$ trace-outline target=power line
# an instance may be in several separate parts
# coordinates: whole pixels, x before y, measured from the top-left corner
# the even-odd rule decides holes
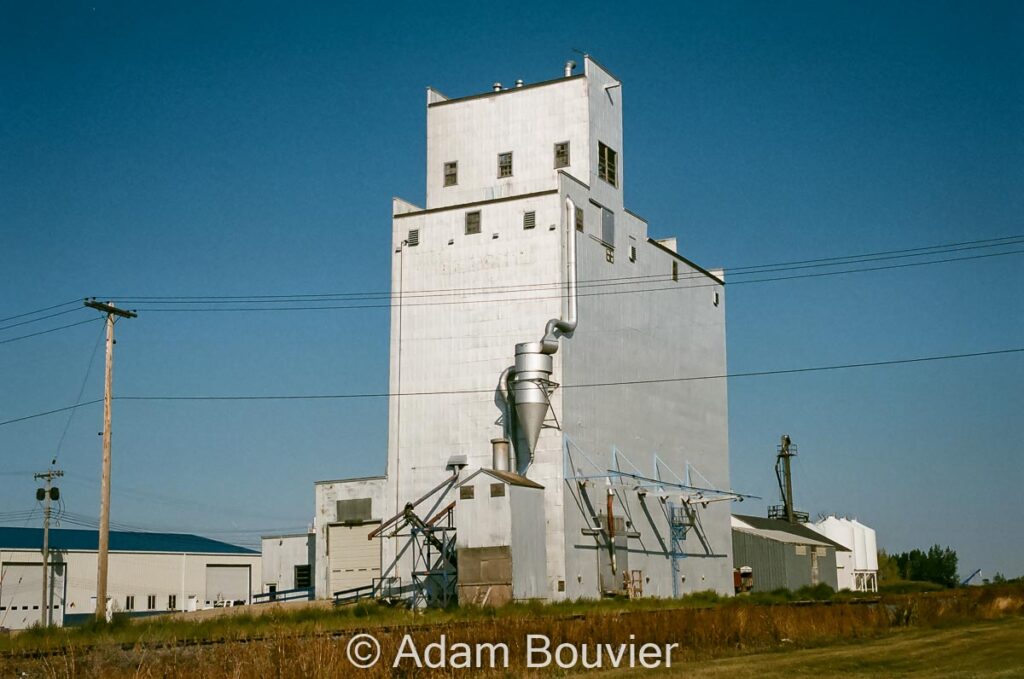
[[[71,313],[82,310],[79,308],[72,308],[35,318],[22,321],[4,326],[0,326],[0,331],[33,323],[52,318]]]
[[[796,368],[729,373],[697,376],[689,376],[570,385],[561,385],[562,389],[596,388],[618,386],[683,382],[756,377],[888,366],[1012,354],[1024,352],[1024,347],[976,352],[865,362],[860,362]],[[340,400],[468,394],[490,394],[495,391],[491,389],[444,390],[411,392],[373,392],[342,394],[284,395],[256,395],[126,396],[116,396],[114,400],[131,401],[282,401],[315,400]],[[1,422],[0,426],[99,402],[97,400]]]
[[[76,403],[81,402],[82,397],[90,375],[97,351],[104,334],[102,328],[94,344],[79,391],[75,400]],[[71,409],[56,448],[53,460],[55,465],[61,453],[62,447],[77,409]]]
[[[17,319],[56,309],[73,304],[77,304],[81,301],[80,297],[72,300],[32,311],[26,312],[3,318],[0,318],[0,322],[5,322],[11,320]]]
[[[0,426],[11,424],[27,420],[75,409],[82,407],[100,403],[104,400],[101,398],[84,402],[80,402],[72,405],[41,412],[4,421],[0,421]]]
[[[532,284],[433,289],[405,292],[368,291],[344,293],[320,293],[276,295],[213,296],[115,296],[127,302],[137,302],[159,304],[209,304],[246,303],[250,304],[355,300],[381,298],[409,298],[473,293],[486,294],[493,292],[523,292],[541,289],[565,287],[563,283],[538,283]],[[730,277],[737,275],[767,273],[768,269],[787,270],[858,263],[855,259],[868,262],[909,257],[928,256],[949,252],[1024,244],[1024,234],[991,239],[974,240],[904,249],[872,252],[868,253],[725,268]],[[662,274],[579,281],[577,286],[600,285],[647,280],[664,280],[669,276]],[[700,271],[681,274],[678,278],[701,278],[706,275]]]
[[[282,312],[367,309],[386,309],[401,306],[405,308],[478,304],[492,304],[499,300],[488,298],[422,302],[408,302],[400,300],[369,304],[266,307],[173,307],[156,308],[140,307],[140,311],[155,312],[199,312],[203,313],[246,312]],[[729,286],[792,280],[917,267],[936,264],[983,259],[1012,255],[1024,254],[1024,250],[1011,251],[958,257],[935,260],[831,271],[770,277],[729,282]],[[622,290],[605,290],[577,293],[577,297],[632,294],[711,287],[717,287],[719,283],[679,284],[673,281],[672,285],[657,287],[639,287]],[[567,291],[558,294],[508,298],[501,302],[520,302],[558,299],[568,297]],[[673,279],[670,275],[658,276],[658,282],[667,282]],[[624,283],[595,284],[589,287],[623,285]],[[557,288],[566,289],[562,283]]]
[[[0,340],[0,344],[5,344],[29,338],[47,334],[61,330],[77,326],[102,320],[102,318],[91,318],[85,320],[45,330],[8,339]]]

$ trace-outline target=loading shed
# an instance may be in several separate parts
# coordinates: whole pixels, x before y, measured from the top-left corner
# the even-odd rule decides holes
[[[850,551],[845,547],[829,539],[804,525],[783,520],[741,515],[732,515],[733,564],[735,569],[751,567],[753,579],[752,591],[770,591],[782,588],[794,590],[823,583],[838,590],[836,559],[836,553]]]

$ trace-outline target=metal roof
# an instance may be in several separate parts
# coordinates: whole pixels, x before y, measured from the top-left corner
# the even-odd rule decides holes
[[[540,484],[516,473],[485,468],[480,468],[474,472],[462,482],[458,484],[460,486],[466,483],[479,474],[483,473],[491,476],[510,485],[541,489],[545,488]]]
[[[849,552],[848,548],[834,541],[803,524],[792,524],[787,521],[746,515],[733,515],[733,519],[745,524],[745,526],[738,526],[733,522],[734,529],[761,534],[766,538],[798,544],[814,544],[832,546],[838,551]]]
[[[109,550],[119,552],[155,552],[233,554],[260,554],[254,550],[191,534],[114,531],[109,532]],[[50,550],[85,551],[96,551],[98,547],[98,531],[81,529],[51,529],[49,535]],[[42,528],[0,527],[0,550],[26,549],[37,550],[42,548],[43,532]]]

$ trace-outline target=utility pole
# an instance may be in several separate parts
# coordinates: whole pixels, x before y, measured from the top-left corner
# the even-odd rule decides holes
[[[120,309],[109,303],[101,303],[92,298],[84,301],[85,306],[96,309],[106,314],[106,342],[103,429],[103,450],[97,568],[97,583],[96,616],[98,620],[106,620],[107,579],[109,532],[111,450],[111,414],[114,332],[115,317],[134,318],[138,315],[134,312]]]
[[[45,481],[45,488],[38,488],[36,492],[36,500],[45,502],[44,507],[42,560],[42,596],[40,609],[42,613],[40,624],[48,628],[52,622],[52,599],[48,579],[49,545],[49,527],[51,515],[51,501],[59,500],[59,488],[51,486],[53,479],[64,476],[62,470],[51,469],[45,472],[33,474],[35,479]]]

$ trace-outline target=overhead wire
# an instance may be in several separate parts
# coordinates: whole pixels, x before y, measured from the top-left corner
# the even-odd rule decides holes
[[[0,340],[0,344],[5,344],[29,338],[47,334],[73,327],[102,320],[102,317],[96,317],[81,321],[33,333],[11,338]]]
[[[27,312],[21,313],[0,319],[0,323],[19,318],[21,318],[56,309],[73,304],[80,303],[82,301],[79,297],[62,303]]]
[[[125,303],[180,304],[221,304],[240,303],[257,304],[381,299],[399,297],[407,299],[424,297],[521,292],[562,288],[564,283],[535,283],[529,284],[430,289],[400,292],[373,291],[274,295],[214,296],[116,296]],[[1024,244],[1024,234],[993,239],[978,240],[851,255],[725,268],[726,273],[730,276],[797,269],[840,265],[910,257],[932,256],[949,252]],[[658,281],[668,279],[669,273],[578,281],[577,287],[613,285],[649,280]],[[679,273],[678,279],[707,277],[703,271]]]

